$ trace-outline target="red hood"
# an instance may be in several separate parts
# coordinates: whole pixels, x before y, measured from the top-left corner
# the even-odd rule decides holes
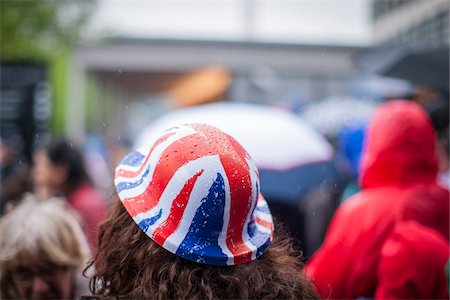
[[[403,100],[395,100],[381,105],[374,116],[368,129],[367,137],[362,156],[360,178],[361,187],[366,188],[380,186],[417,183],[434,182],[437,174],[437,161],[435,155],[435,133],[430,121],[420,106],[414,103]]]

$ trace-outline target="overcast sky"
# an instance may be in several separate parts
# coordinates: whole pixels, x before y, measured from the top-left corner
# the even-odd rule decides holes
[[[251,39],[261,41],[268,41],[313,44],[365,45],[370,44],[371,32],[371,0],[324,0],[258,1],[254,0],[246,1],[217,0],[203,1],[180,0],[174,1],[100,0],[96,11],[91,20],[89,33],[138,37],[197,39],[240,40]]]

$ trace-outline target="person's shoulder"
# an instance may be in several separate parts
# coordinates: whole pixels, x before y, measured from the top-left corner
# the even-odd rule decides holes
[[[433,199],[433,201],[448,201],[449,199],[450,193],[448,189],[442,186],[437,183],[433,183],[429,184],[422,184],[413,186],[408,190],[407,197],[412,201],[416,200],[421,201],[429,201],[429,199]]]
[[[360,191],[353,195],[347,200],[338,207],[338,211],[342,214],[352,213],[353,211],[357,211],[362,207],[366,205],[366,195],[365,191]]]
[[[84,183],[77,188],[69,197],[69,201],[72,206],[77,207],[85,207],[87,206],[92,208],[94,207],[99,208],[106,208],[106,201],[100,192],[95,189],[95,187],[88,183]]]

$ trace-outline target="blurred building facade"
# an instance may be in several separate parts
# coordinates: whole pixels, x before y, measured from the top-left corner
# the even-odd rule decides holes
[[[353,63],[353,56],[366,49],[358,46],[342,46],[310,45],[231,41],[208,41],[190,40],[117,38],[101,44],[79,47],[73,57],[71,80],[73,88],[69,93],[66,121],[67,134],[73,138],[82,139],[85,132],[101,131],[115,135],[126,134],[133,136],[139,129],[166,111],[174,108],[167,98],[167,90],[187,74],[199,68],[210,66],[219,66],[230,74],[230,83],[222,98],[229,101],[251,102],[290,106],[300,105],[305,102],[333,95],[343,94],[346,80],[354,77],[358,72]]]
[[[132,38],[128,35],[77,48],[72,58],[69,90],[67,94],[65,125],[66,133],[72,138],[83,140],[85,132],[97,132],[105,134],[134,136],[139,129],[166,111],[174,108],[168,97],[168,91],[179,81],[195,70],[210,66],[219,66],[230,74],[230,83],[221,98],[230,101],[253,102],[277,105],[294,108],[310,101],[345,94],[347,81],[361,75],[361,68],[355,64],[355,57],[365,53],[381,53],[384,60],[390,50],[408,45],[436,47],[449,44],[449,0],[401,0],[395,1],[373,0],[366,4],[371,6],[372,16],[371,46],[355,46],[289,43],[253,39],[217,40],[180,39],[171,37],[161,38]],[[365,55],[363,60],[372,61]],[[379,62],[379,55],[374,61]]]
[[[39,141],[39,139],[45,137],[49,132],[48,123],[50,119],[51,109],[51,88],[48,81],[47,70],[43,64],[33,63],[24,63],[2,63],[0,66],[0,116],[0,141],[7,144],[25,163],[30,163],[32,155],[32,150]]]
[[[389,47],[403,45],[407,44],[413,46],[427,45],[428,46],[440,46],[449,44],[449,12],[450,2],[446,0],[373,0],[372,6],[373,26],[373,45],[378,46]]]

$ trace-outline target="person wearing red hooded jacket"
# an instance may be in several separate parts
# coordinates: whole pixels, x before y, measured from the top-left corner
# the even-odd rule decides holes
[[[378,268],[378,284],[374,299],[449,299],[448,282],[445,272],[445,266],[449,260],[450,250],[448,242],[441,234],[429,227],[424,226],[414,221],[406,221],[398,224],[382,248],[381,253],[380,262]]]
[[[437,231],[447,240],[449,239],[449,191],[438,186],[436,180],[438,168],[435,153],[435,133],[430,121],[419,105],[403,100],[395,100],[381,105],[375,114],[369,126],[362,156],[360,177],[359,178],[362,190],[340,206],[333,217],[322,245],[310,259],[306,265],[307,272],[315,281],[320,294],[325,298],[346,299],[354,299],[360,297],[374,297],[379,281],[377,273],[382,247],[398,222],[405,220],[414,220]]]

